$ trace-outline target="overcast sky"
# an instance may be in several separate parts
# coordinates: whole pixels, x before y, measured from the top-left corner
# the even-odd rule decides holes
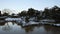
[[[55,5],[60,6],[60,0],[0,0],[0,10],[5,9],[9,9],[17,11],[15,13],[18,11],[19,12],[23,10],[27,10],[29,8],[33,8],[39,10],[43,10],[43,8],[48,7],[53,7]]]

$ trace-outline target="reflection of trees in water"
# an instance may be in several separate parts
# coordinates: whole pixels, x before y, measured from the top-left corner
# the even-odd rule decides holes
[[[29,27],[25,27],[25,31],[28,32],[33,31],[34,27],[35,26],[27,26]]]
[[[3,28],[2,26],[2,30],[6,31],[10,31],[12,28],[7,22],[6,24]]]
[[[0,22],[0,27],[1,26],[5,25],[5,22],[1,22],[3,23]]]
[[[32,32],[33,31],[35,27],[38,27],[39,29],[40,25],[36,26],[30,26],[25,27],[25,31],[28,32]]]
[[[53,30],[53,27],[48,25],[45,25],[44,27],[46,30],[47,31]]]
[[[17,22],[12,22],[12,26],[13,25]]]
[[[45,25],[47,26],[44,26],[46,31],[51,33],[54,34],[60,34],[60,28],[59,27],[49,26]]]

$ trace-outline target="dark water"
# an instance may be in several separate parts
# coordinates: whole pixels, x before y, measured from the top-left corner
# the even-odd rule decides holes
[[[14,22],[7,22],[9,23],[4,23],[0,24],[0,34],[60,34],[60,27],[56,27],[47,25],[42,25],[34,26],[22,27],[20,26],[22,25],[19,25]]]

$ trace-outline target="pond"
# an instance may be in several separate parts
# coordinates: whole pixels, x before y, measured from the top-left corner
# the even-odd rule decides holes
[[[60,27],[56,27],[47,25],[40,25],[34,26],[22,27],[22,26],[17,24],[14,22],[8,22],[0,24],[0,34],[60,34]]]

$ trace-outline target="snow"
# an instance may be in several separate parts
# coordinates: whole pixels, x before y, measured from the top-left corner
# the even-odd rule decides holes
[[[34,25],[35,24],[39,24],[39,22],[29,21],[27,24],[26,22],[22,24],[24,25],[22,26]]]
[[[31,21],[35,20],[35,17],[31,18],[28,20]]]
[[[54,26],[60,26],[60,24],[54,24]]]
[[[5,21],[21,21],[21,18],[6,18]]]
[[[40,22],[45,22],[43,23],[47,22],[45,23],[50,22],[55,22],[55,20],[51,19],[42,19],[44,20],[40,20]]]
[[[45,24],[49,22],[54,22],[54,20],[45,19],[41,20],[39,21],[41,22],[38,22],[32,21],[36,18],[30,18],[28,24],[26,21],[25,23],[25,18],[6,18],[5,21],[15,21],[19,24],[22,23],[22,26],[26,26],[30,25],[39,24],[40,23]],[[60,26],[60,24],[52,24],[55,26]]]

